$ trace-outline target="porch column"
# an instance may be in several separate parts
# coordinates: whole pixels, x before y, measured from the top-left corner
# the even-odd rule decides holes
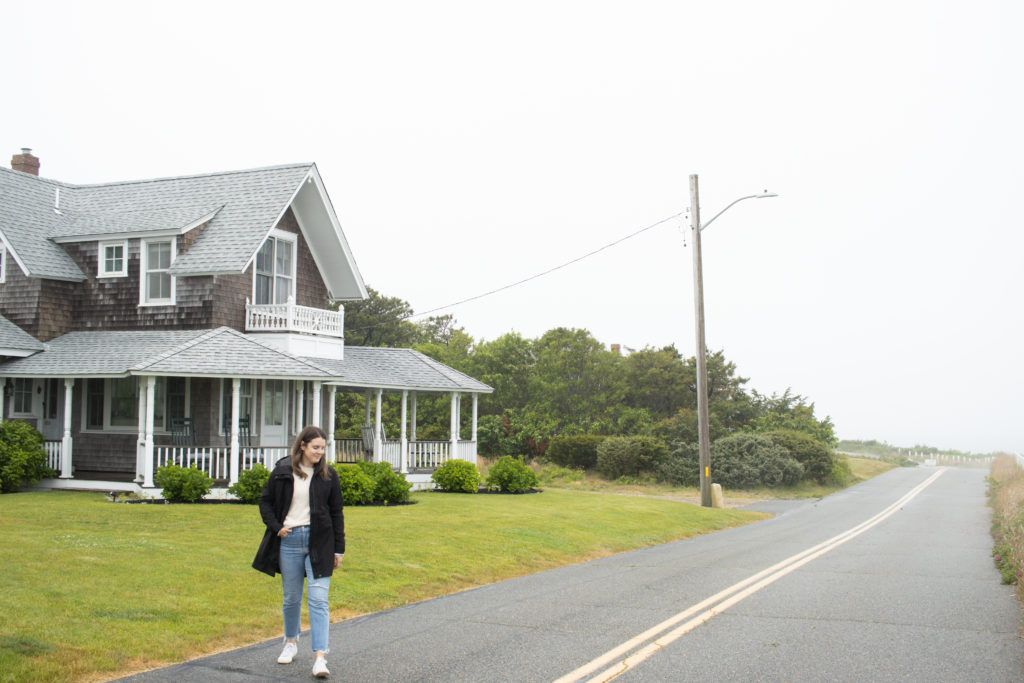
[[[9,381],[7,378],[0,378],[0,425],[4,422],[5,411],[4,394],[4,390],[6,386],[6,382]]]
[[[154,426],[154,420],[155,376],[147,376],[139,380],[145,379],[146,407],[144,453],[145,460],[144,465],[144,479],[143,486],[153,488],[154,484],[154,442],[153,438]]]
[[[232,485],[238,482],[240,466],[239,465],[239,430],[240,408],[240,378],[232,378],[232,392],[231,415],[230,438],[230,447],[229,484]]]
[[[317,380],[312,383],[312,414],[310,417],[310,423],[320,426],[324,423],[322,421],[323,415],[321,395],[322,391],[322,382]]]
[[[374,462],[383,462],[382,414],[382,388],[376,391],[376,402],[374,440],[374,451],[373,458]]]
[[[411,394],[412,401],[411,410],[411,441],[416,442],[417,438],[416,434],[417,426],[417,392],[413,391]]]
[[[471,433],[473,461],[476,464],[477,454],[478,428],[478,402],[479,394],[475,393],[472,396],[472,414]]]
[[[138,416],[138,429],[136,475],[134,481],[138,484],[143,484],[145,480],[146,447],[145,440],[146,434],[145,430],[146,408],[146,396],[144,379],[139,377],[138,404],[137,412]]]
[[[408,459],[409,443],[407,439],[407,409],[408,391],[404,389],[402,393],[401,412],[400,447],[401,448],[400,463],[400,472],[404,474],[408,472]]]
[[[326,431],[328,436],[327,443],[329,462],[336,462],[336,443],[335,439],[336,423],[336,386],[332,385],[328,385],[327,400],[328,413],[327,418],[327,427]]]
[[[457,459],[458,437],[458,392],[451,392],[451,399],[450,422],[450,432],[451,448],[450,459]]]
[[[371,393],[368,389],[365,393],[365,416],[364,425],[371,425]]]
[[[304,405],[304,383],[296,379],[294,382],[295,394],[294,409],[294,434],[297,436],[304,426],[302,423],[302,416]]]
[[[72,478],[72,446],[73,446],[71,434],[72,418],[72,403],[74,380],[73,378],[64,378],[64,384],[65,388],[64,405],[63,434],[61,452],[61,472],[60,477],[65,479]]]

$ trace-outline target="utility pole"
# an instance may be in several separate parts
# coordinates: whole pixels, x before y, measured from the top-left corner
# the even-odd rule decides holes
[[[698,183],[698,176],[692,173],[689,177],[691,208],[692,248],[694,288],[694,307],[696,319],[695,329],[696,339],[696,382],[700,470],[699,474],[701,505],[705,507],[712,507],[710,468],[710,444],[707,385],[707,370],[702,275],[701,230]]]

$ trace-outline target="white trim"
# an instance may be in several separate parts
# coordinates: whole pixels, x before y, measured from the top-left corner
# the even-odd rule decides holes
[[[97,278],[103,278],[126,277],[128,273],[128,240],[98,241],[98,251]],[[117,271],[108,271],[105,269],[107,259],[105,251],[107,247],[121,247],[122,251],[121,264],[121,269]]]
[[[316,188],[328,216],[332,227],[345,255],[348,264],[351,268],[361,299],[334,297],[332,292],[332,299],[336,301],[356,301],[368,299],[369,295],[353,254],[317,168],[314,162],[305,182],[312,178],[313,184]],[[321,265],[312,247],[310,250],[317,265]],[[298,212],[293,209],[297,222],[299,221]],[[321,273],[327,272],[321,269]]]
[[[30,276],[29,271],[18,255],[16,250],[12,246],[6,238],[2,231],[0,231],[0,244],[2,244],[5,251],[9,252],[22,272],[26,277]],[[5,258],[4,265],[3,281],[6,281],[7,264]]]
[[[297,292],[297,269],[298,235],[276,228],[271,229],[261,243],[252,258],[252,276],[251,299],[255,305],[261,305],[256,300],[256,287],[257,274],[256,258],[269,239],[285,241],[291,244],[291,291],[286,299],[295,300]],[[276,287],[277,273],[276,269],[277,257],[277,247],[275,243],[272,264],[274,269],[271,275],[271,300],[265,304],[276,304]]]
[[[10,403],[11,408],[10,413],[10,418],[35,418],[39,417],[36,411],[36,381],[30,377],[15,377],[12,386],[12,393]],[[17,399],[17,384],[18,380],[29,381],[29,396],[30,402],[29,411],[16,411]]]
[[[138,434],[141,416],[137,415],[133,425],[112,425],[110,421],[112,392],[111,387],[111,380],[136,378],[136,407],[143,406],[138,396],[145,387],[146,377],[153,377],[155,390],[157,375],[129,375],[116,377],[80,377],[67,379],[82,379],[83,388],[81,402],[81,415],[80,432],[90,434],[112,433],[119,434]],[[103,381],[103,427],[93,427],[88,425],[89,393],[88,381],[94,379]],[[154,401],[161,401],[163,406],[162,424],[155,424],[154,428],[157,434],[169,434],[167,407],[167,395],[168,385],[166,381],[162,385],[162,394],[155,395]],[[191,376],[169,375],[185,379],[185,395],[184,399],[185,417],[191,417]],[[152,408],[155,415],[155,402]],[[145,406],[148,413],[151,407]]]
[[[139,307],[162,306],[175,306],[176,286],[176,277],[170,274],[170,299],[164,299],[148,300],[147,295],[147,283],[149,271],[148,264],[148,246],[152,243],[164,243],[170,241],[170,260],[167,269],[157,272],[166,272],[173,266],[177,253],[177,241],[176,236],[170,236],[169,240],[165,238],[155,239],[144,239],[140,241],[140,298]]]
[[[6,283],[7,266],[6,259],[6,255],[7,251],[6,246],[2,243],[0,243],[0,284]]]

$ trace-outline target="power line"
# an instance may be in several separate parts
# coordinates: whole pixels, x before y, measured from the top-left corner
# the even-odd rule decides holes
[[[495,289],[451,303],[424,311],[412,313],[389,320],[349,330],[353,332],[361,331],[388,324],[426,315],[484,298],[521,285],[545,276],[579,262],[651,230],[688,213],[688,209],[667,217],[587,253],[541,272]]]

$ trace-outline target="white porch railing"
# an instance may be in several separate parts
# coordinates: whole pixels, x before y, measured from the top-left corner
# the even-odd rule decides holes
[[[185,467],[193,466],[205,472],[213,479],[228,479],[230,475],[230,448],[223,446],[206,447],[192,446],[154,446],[155,469],[169,465]],[[256,463],[261,464],[268,469],[273,469],[274,464],[288,453],[288,446],[262,447],[240,448],[240,471],[251,469]]]
[[[256,305],[246,302],[246,332],[298,332],[316,334],[342,338],[344,334],[344,317],[342,312],[301,306],[293,303]]]
[[[416,469],[430,469],[439,467],[450,459],[451,441],[416,441],[409,443],[409,467]]]
[[[350,463],[359,462],[368,458],[364,449],[364,444],[362,438],[344,438],[336,440],[335,453],[335,462]]]
[[[44,449],[47,455],[47,466],[52,469],[60,473],[61,465],[60,455],[61,457],[62,441],[44,441]]]

